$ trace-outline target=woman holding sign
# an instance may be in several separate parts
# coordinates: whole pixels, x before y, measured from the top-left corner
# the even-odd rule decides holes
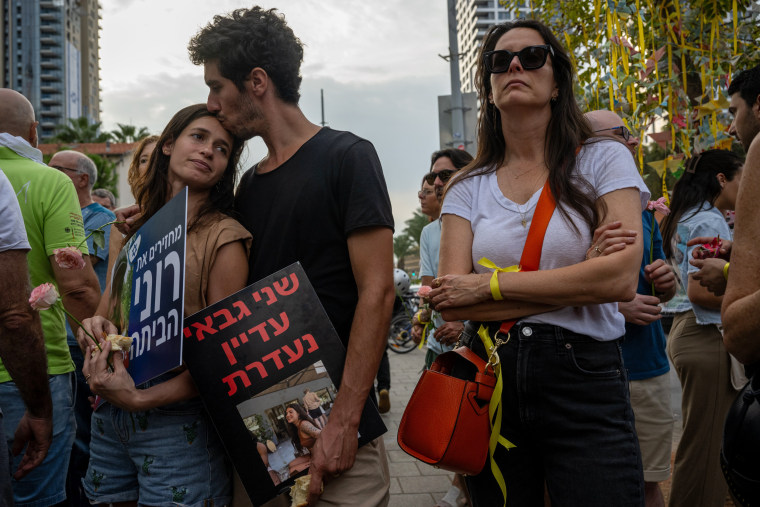
[[[204,503],[223,505],[231,502],[230,470],[221,444],[205,412],[189,373],[183,366],[137,387],[124,366],[119,351],[112,355],[113,372],[109,371],[106,362],[112,347],[109,343],[101,342],[102,352],[90,345],[83,369],[92,391],[107,401],[93,412],[90,464],[83,484],[90,501],[101,503],[164,505],[178,503],[192,505]],[[228,216],[232,204],[237,162],[242,148],[242,141],[232,136],[206,108],[204,103],[181,109],[171,120],[158,140],[145,181],[137,196],[142,215],[131,229],[130,236],[166,203],[188,187],[184,312],[189,315],[243,288],[247,278],[250,235],[238,222]],[[84,327],[96,337],[118,332],[113,324],[100,315],[84,321]]]

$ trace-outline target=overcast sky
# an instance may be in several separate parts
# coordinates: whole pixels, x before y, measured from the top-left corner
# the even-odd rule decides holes
[[[319,0],[260,1],[263,7],[275,7],[286,16],[287,22],[305,45],[300,105],[306,116],[314,123],[321,122],[320,89],[324,89],[326,123],[334,129],[351,131],[375,144],[384,169],[398,233],[419,203],[416,196],[422,175],[429,169],[429,155],[438,148],[437,96],[450,94],[448,64],[437,55],[448,53],[446,0]],[[186,105],[205,101],[207,93],[202,68],[190,64],[186,50],[189,39],[215,15],[253,5],[229,0],[203,1],[193,0],[121,0],[103,2],[101,48],[102,122],[106,130],[115,129],[117,122],[149,127],[151,133],[159,133],[174,113]],[[263,142],[249,141],[244,163],[244,170],[260,159],[265,152]]]

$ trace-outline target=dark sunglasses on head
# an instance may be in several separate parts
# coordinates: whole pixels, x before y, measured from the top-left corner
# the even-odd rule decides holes
[[[436,173],[431,172],[425,175],[424,179],[428,184],[433,185],[437,176],[444,184],[448,181],[454,173],[456,171],[450,170],[442,170]]]
[[[489,73],[502,73],[507,71],[514,57],[517,56],[521,66],[525,70],[534,70],[542,67],[545,63],[549,54],[554,55],[553,48],[549,45],[537,45],[533,46],[529,46],[517,52],[513,52],[506,50],[499,50],[489,51],[484,54],[484,61],[486,69]]]
[[[594,132],[613,131],[613,134],[620,136],[627,142],[630,137],[630,131],[624,126],[619,126],[617,127],[607,128],[594,131]]]

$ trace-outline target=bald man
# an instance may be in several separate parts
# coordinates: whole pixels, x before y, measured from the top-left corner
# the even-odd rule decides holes
[[[115,219],[115,214],[92,200],[92,189],[97,180],[97,168],[94,162],[86,155],[80,152],[71,150],[65,150],[55,153],[49,162],[49,166],[62,172],[72,180],[76,192],[84,223],[86,237],[94,230],[100,228],[104,233],[104,248],[97,248],[91,236],[87,240],[87,247],[90,253],[89,257],[100,285],[101,291],[105,288],[109,253],[110,227],[104,226]],[[67,494],[70,505],[89,505],[80,481],[86,474],[89,461],[89,447],[92,410],[88,398],[91,394],[82,371],[84,356],[69,325],[66,327],[69,350],[76,367],[75,418],[77,423],[75,440],[68,469]]]
[[[645,484],[645,506],[650,507],[664,507],[664,500],[659,484],[670,476],[670,464],[673,422],[670,404],[669,363],[665,349],[666,340],[660,321],[661,317],[659,304],[672,298],[675,293],[675,274],[665,262],[661,235],[656,223],[653,227],[651,212],[642,211],[644,251],[636,297],[633,301],[617,304],[626,321],[625,339],[621,342],[625,367],[628,371],[631,403],[635,416],[635,424],[641,450]],[[608,110],[598,110],[587,113],[586,117],[597,136],[611,137],[625,144],[635,158],[639,139],[631,133],[617,114]],[[653,252],[654,262],[649,263],[650,242],[654,245]],[[652,284],[657,295],[652,294]]]
[[[93,231],[116,219],[115,214],[92,199],[92,190],[98,176],[96,164],[86,155],[80,152],[71,150],[63,150],[53,155],[48,165],[66,174],[73,181],[84,221],[85,235],[89,235]],[[105,286],[108,257],[108,248],[110,233],[110,227],[102,227],[105,237],[105,248],[96,248],[90,236],[87,241],[90,258],[102,290]]]
[[[36,149],[37,135],[33,108],[27,99],[14,90],[0,88],[0,164],[17,197],[30,247],[27,257],[29,274],[33,287],[49,281],[55,283],[67,310],[80,320],[93,315],[100,296],[99,285],[88,256],[85,254],[85,267],[80,270],[64,270],[54,262],[53,249],[78,245],[84,241],[83,221],[74,185],[69,177],[43,164],[41,152]],[[46,459],[26,477],[12,482],[14,497],[17,506],[33,505],[43,507],[60,503],[66,499],[65,482],[75,430],[73,403],[74,368],[66,340],[65,319],[62,309],[57,305],[40,313],[48,367],[49,382],[53,407],[53,439]],[[3,411],[3,424],[8,442],[12,446],[13,432],[24,414],[24,407],[19,391],[4,366],[0,364],[0,405]],[[86,244],[81,247],[82,254],[89,253]],[[13,463],[17,467],[20,460],[18,456]]]

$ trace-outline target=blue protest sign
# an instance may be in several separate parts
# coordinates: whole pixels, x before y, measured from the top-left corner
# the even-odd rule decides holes
[[[187,192],[185,188],[153,216],[133,235],[119,254],[112,270],[112,285],[109,306],[109,318],[122,333],[133,338],[127,369],[137,386],[181,365],[183,341],[181,337],[183,318],[184,300]]]

